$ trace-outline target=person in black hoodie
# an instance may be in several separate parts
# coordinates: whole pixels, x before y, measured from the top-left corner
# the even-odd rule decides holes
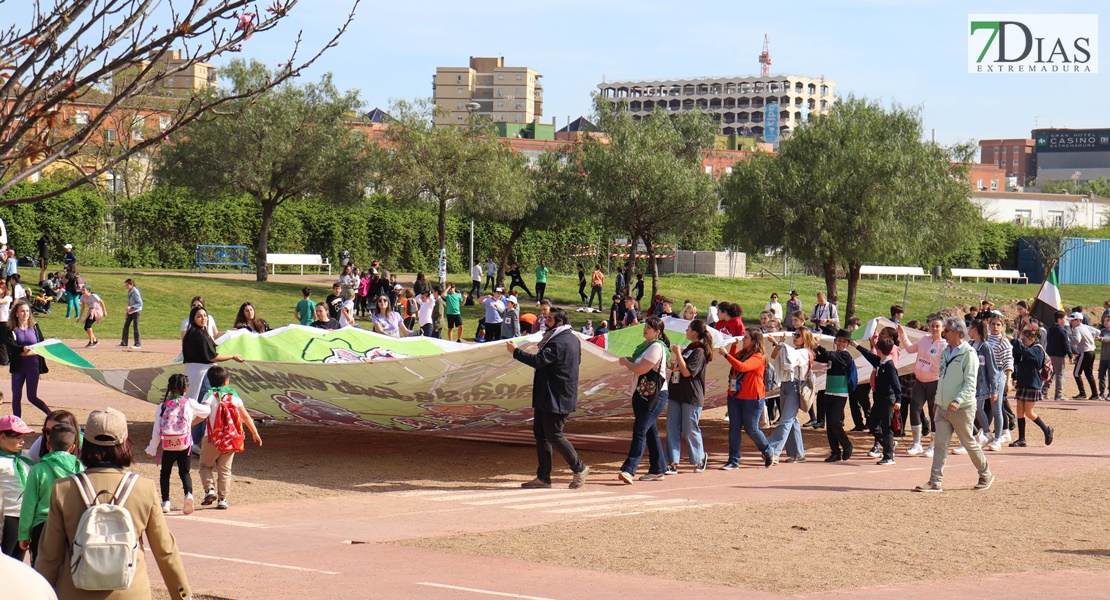
[[[877,447],[881,446],[881,460],[875,464],[882,466],[895,464],[892,420],[896,413],[895,409],[898,405],[902,395],[899,377],[896,366],[890,358],[894,345],[893,339],[885,336],[876,342],[877,355],[860,346],[853,341],[851,345],[855,347],[876,369],[874,393],[874,402],[868,415],[867,428],[875,434],[876,446],[868,455],[878,457]]]
[[[1057,311],[1053,314],[1055,323],[1047,328],[1045,352],[1051,362],[1054,371],[1055,391],[1054,400],[1065,400],[1063,388],[1065,376],[1064,372],[1065,358],[1072,356],[1069,335],[1064,323],[1065,315],[1064,311]],[[1047,393],[1047,388],[1043,391]]]
[[[1026,447],[1027,443],[1025,437],[1027,419],[1031,419],[1044,433],[1046,446],[1053,444],[1054,428],[1047,425],[1034,411],[1035,403],[1042,399],[1042,386],[1041,369],[1047,359],[1044,351],[1036,343],[1036,331],[1030,328],[1020,332],[1019,338],[1012,341],[1015,364],[1015,398],[1017,402],[1017,409],[1019,438],[1008,445],[1012,447]]]

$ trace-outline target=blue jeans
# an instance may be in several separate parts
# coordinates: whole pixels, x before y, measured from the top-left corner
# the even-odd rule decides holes
[[[727,400],[727,408],[729,419],[729,436],[728,445],[729,453],[728,464],[739,464],[741,456],[741,431],[746,432],[761,453],[765,452],[768,447],[767,439],[758,426],[764,407],[764,399],[752,400],[742,400],[729,396]]]
[[[781,413],[779,423],[768,441],[770,453],[774,456],[780,456],[785,446],[789,457],[799,458],[805,455],[801,429],[797,416],[800,405],[799,383],[795,381],[789,381],[782,384],[780,397]]]
[[[634,420],[631,444],[628,456],[622,465],[621,470],[631,475],[635,474],[643,455],[646,445],[649,455],[649,474],[664,474],[663,449],[657,426],[657,420],[664,410],[669,400],[669,394],[668,390],[662,390],[657,396],[654,402],[650,403],[633,398]]]
[[[681,461],[680,442],[684,437],[688,453],[689,462],[695,466],[699,464],[705,453],[699,423],[702,407],[692,404],[669,399],[667,409],[667,462],[677,464]]]

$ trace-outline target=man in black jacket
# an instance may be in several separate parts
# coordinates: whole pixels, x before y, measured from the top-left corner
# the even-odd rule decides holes
[[[1065,325],[1065,313],[1061,311],[1054,311],[1055,324],[1049,326],[1047,330],[1046,353],[1051,361],[1054,371],[1055,395],[1053,399],[1059,401],[1065,399],[1063,388],[1064,384],[1065,359],[1073,354],[1071,349],[1068,331]],[[1046,384],[1043,391],[1046,401],[1048,398],[1048,385]]]
[[[572,445],[563,434],[563,427],[570,413],[576,410],[581,352],[581,344],[571,328],[566,310],[554,309],[547,316],[547,333],[540,342],[535,353],[521,351],[512,340],[506,346],[515,359],[535,369],[532,396],[532,405],[534,409],[533,431],[537,446],[538,466],[535,479],[522,484],[523,488],[551,488],[552,450],[554,446],[575,473],[569,489],[577,489],[584,485],[589,469],[580,459]]]

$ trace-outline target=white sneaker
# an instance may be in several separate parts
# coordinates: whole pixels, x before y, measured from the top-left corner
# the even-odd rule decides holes
[[[192,493],[190,493],[185,496],[183,511],[182,510],[183,514],[188,515],[192,514],[194,512],[195,506],[194,498]]]
[[[161,505],[162,512],[165,514],[170,512],[171,510],[171,503],[170,501],[166,501],[161,504]]]
[[[984,431],[980,431],[975,437],[976,442],[982,447],[984,447],[989,444],[988,436]]]
[[[913,456],[919,455],[923,453],[924,449],[920,443],[913,443],[907,450],[907,454]]]
[[[988,450],[996,452],[1001,451],[1002,447],[1002,444],[1000,440],[993,440],[986,448]]]
[[[954,454],[961,455],[965,455],[967,454],[967,450],[961,445],[959,445],[951,451]]]
[[[1012,442],[1012,434],[1008,429],[1004,429],[1000,437],[999,442],[1005,444]]]
[[[932,458],[934,454],[935,444],[935,442],[931,442],[930,446],[925,450],[924,455],[925,456],[929,458]]]

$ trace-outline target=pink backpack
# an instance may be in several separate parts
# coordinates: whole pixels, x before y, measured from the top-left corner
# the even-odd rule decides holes
[[[174,451],[186,450],[192,446],[191,433],[191,423],[186,409],[187,399],[182,397],[166,399],[162,405],[160,435],[163,450]]]

